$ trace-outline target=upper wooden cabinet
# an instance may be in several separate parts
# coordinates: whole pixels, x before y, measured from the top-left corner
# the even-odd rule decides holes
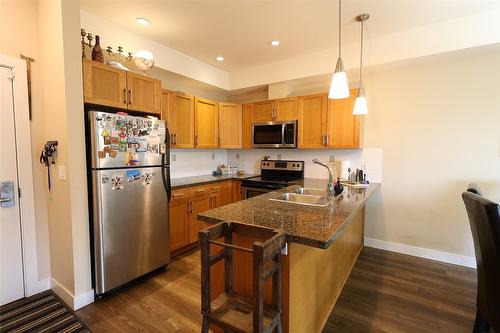
[[[166,122],[166,126],[170,129],[170,115],[172,107],[172,100],[174,93],[168,90],[164,89],[162,90],[161,105],[161,119],[165,121]]]
[[[218,148],[218,103],[214,101],[202,98],[195,97],[195,147],[200,148]]]
[[[195,144],[194,138],[195,136],[194,121],[195,115],[194,98],[195,97],[183,94],[171,92],[171,100],[169,112],[167,112],[168,116],[171,145],[174,148],[194,148]]]
[[[274,101],[270,100],[272,101],[269,101],[257,102],[253,104],[253,118],[254,122],[274,121]]]
[[[327,98],[327,94],[319,94],[299,97],[298,120],[298,148],[341,148],[346,149],[359,148],[360,122],[359,116],[354,116],[352,112],[357,93],[357,89],[351,89],[349,98],[338,100],[332,100]]]
[[[360,148],[360,116],[352,114],[355,100],[357,95],[358,89],[351,89],[349,98],[337,100],[328,100],[327,123],[327,148]]]
[[[244,104],[242,106],[242,149],[250,149],[253,147],[252,140],[252,125],[254,121],[253,119],[254,113],[254,106],[254,103]]]
[[[299,106],[298,111],[298,148],[324,148],[326,141],[327,108],[327,93],[323,94],[319,94],[307,96],[300,96],[298,102]]]
[[[160,114],[161,112],[161,81],[153,78],[137,74],[131,72],[127,72],[128,107],[129,109],[151,113]]]
[[[277,121],[297,120],[298,100],[295,96],[291,98],[287,98],[275,100],[256,102],[253,104],[254,110],[253,118],[254,122]]]
[[[111,66],[90,60],[84,59],[83,61],[84,99],[85,103],[89,103],[121,108],[126,108],[131,110],[157,114],[161,114],[161,81],[157,79],[118,69]]]
[[[89,103],[103,105],[120,108],[127,108],[127,79],[126,72],[107,65],[89,60],[83,60],[84,96],[84,102]]]
[[[218,116],[219,120],[219,148],[242,148],[242,104],[226,103],[220,102],[218,108],[219,106],[219,112]]]
[[[298,97],[293,97],[291,98],[286,98],[282,99],[274,100],[274,108],[275,112],[274,121],[280,121],[297,120],[298,114]]]

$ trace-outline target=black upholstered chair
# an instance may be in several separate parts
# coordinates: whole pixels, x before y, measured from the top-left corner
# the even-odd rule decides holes
[[[482,197],[481,192],[475,184],[470,184],[467,191],[461,194],[467,211],[473,238],[477,265],[478,278],[477,297],[477,310],[473,333],[480,333],[488,332],[492,328],[496,333],[500,333],[500,206],[496,203]]]

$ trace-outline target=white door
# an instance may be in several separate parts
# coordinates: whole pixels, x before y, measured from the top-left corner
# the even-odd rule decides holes
[[[24,286],[22,253],[20,212],[18,196],[18,186],[17,165],[16,144],[14,116],[14,106],[12,74],[11,69],[0,66],[0,180],[0,191],[1,195],[0,212],[0,306],[20,298],[24,297]]]

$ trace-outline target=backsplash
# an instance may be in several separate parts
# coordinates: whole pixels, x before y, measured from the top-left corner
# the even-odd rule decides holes
[[[334,172],[338,177],[340,160],[349,160],[352,169],[361,168],[362,164],[366,166],[367,179],[372,182],[382,182],[382,149],[367,148],[357,150],[298,150],[276,149],[233,150],[211,149],[172,149],[170,154],[171,160],[171,178],[178,178],[202,175],[209,175],[221,164],[227,164],[235,166],[249,174],[260,174],[260,162],[266,155],[270,155],[271,159],[298,160],[305,162],[305,177],[325,179],[329,176],[323,167],[313,164],[312,161],[316,157],[319,161],[330,164],[330,156],[334,156],[336,161]]]
[[[372,182],[382,182],[382,174],[381,170],[382,160],[382,149],[367,148],[356,150],[294,150],[266,149],[244,150],[227,150],[228,165],[235,166],[248,173],[260,173],[260,162],[266,155],[270,155],[271,159],[298,160],[305,162],[305,177],[310,178],[317,178],[324,179],[328,177],[326,169],[318,165],[313,164],[311,160],[316,159],[331,166],[330,156],[335,156],[335,162],[334,172],[338,177],[340,160],[349,160],[352,169],[361,168],[364,164],[366,167],[367,179]]]
[[[227,164],[227,150],[215,149],[172,149],[170,153],[171,163],[171,178],[177,178],[201,175],[209,175],[222,163]]]

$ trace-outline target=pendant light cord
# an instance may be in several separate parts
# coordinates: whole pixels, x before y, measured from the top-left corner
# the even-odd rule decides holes
[[[363,41],[364,25],[364,21],[361,21],[361,42],[360,59],[360,86],[362,83],[362,76],[363,58]]]
[[[342,37],[341,32],[341,12],[342,0],[339,0],[339,58],[341,58],[341,48],[342,42],[341,42]]]

